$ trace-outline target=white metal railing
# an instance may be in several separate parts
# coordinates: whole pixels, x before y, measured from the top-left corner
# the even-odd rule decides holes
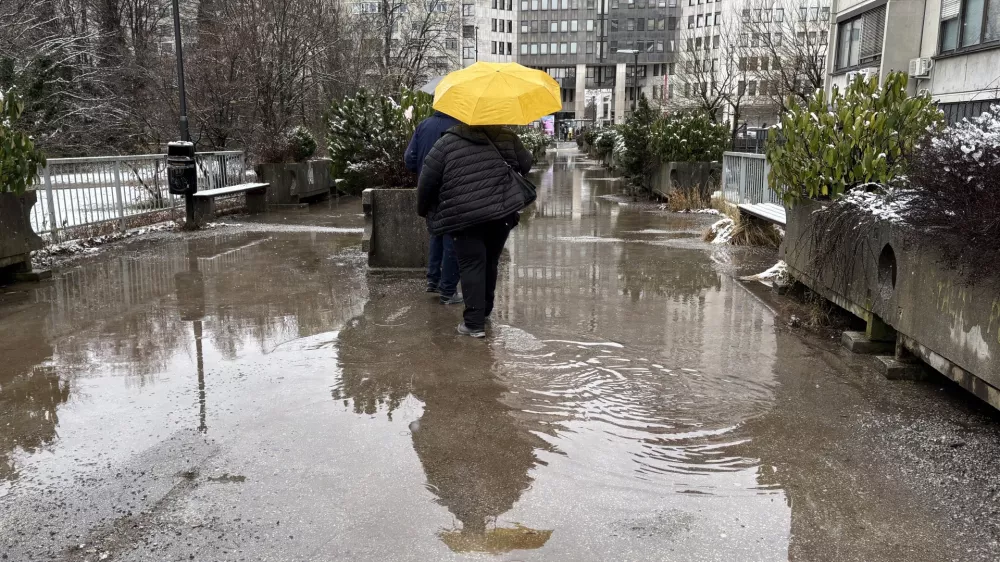
[[[183,204],[181,197],[170,195],[167,184],[166,162],[164,153],[143,155],[48,159],[37,186],[38,200],[31,213],[31,224],[36,233],[51,241],[58,241],[67,231],[106,224],[125,230],[133,219],[151,214],[168,212]],[[199,190],[208,189],[244,183],[252,173],[247,167],[243,151],[197,152],[196,159]]]
[[[732,152],[725,152],[723,156],[723,169],[722,192],[727,201],[738,204],[750,203],[754,204],[768,203],[783,205],[781,197],[769,188],[768,181],[769,165],[764,155],[760,154]]]

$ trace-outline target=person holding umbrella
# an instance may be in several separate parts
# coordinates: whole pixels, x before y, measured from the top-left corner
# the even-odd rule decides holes
[[[548,74],[513,63],[480,63],[445,76],[435,89],[434,108],[458,119],[462,123],[447,130],[434,144],[424,161],[418,184],[418,215],[427,218],[432,235],[451,234],[458,259],[465,306],[463,321],[458,327],[459,333],[479,338],[485,337],[485,322],[493,309],[499,259],[510,231],[519,221],[519,212],[534,199],[533,186],[521,177],[531,169],[532,158],[515,133],[502,125],[524,125],[561,108],[559,86]]]

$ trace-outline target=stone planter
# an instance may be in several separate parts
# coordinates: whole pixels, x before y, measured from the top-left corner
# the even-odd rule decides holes
[[[422,270],[426,269],[429,250],[429,237],[425,220],[417,215],[417,189],[367,189],[362,192],[362,201],[365,218],[365,224],[362,247],[368,256],[368,264],[370,268],[387,269],[405,269]]]
[[[696,191],[704,202],[710,201],[712,193],[717,189],[718,179],[721,175],[721,165],[717,162],[665,162],[653,173],[651,180],[651,189],[654,193],[663,197],[668,197],[679,189],[688,193]]]
[[[27,271],[31,269],[30,253],[43,247],[43,241],[32,229],[30,221],[30,213],[37,200],[37,193],[32,189],[19,196],[9,193],[0,193],[0,268],[7,268],[12,266],[18,272]]]
[[[268,194],[268,203],[272,205],[280,205],[297,204],[308,198],[329,194],[332,186],[332,182],[329,159],[318,159],[303,162],[289,163],[275,163],[259,164],[256,171],[260,182],[269,183]]]
[[[821,255],[816,243],[818,236],[846,236],[822,223],[825,204],[807,200],[788,210],[786,231],[782,251],[793,276],[818,294],[868,321],[869,335],[880,336],[883,324],[889,328],[886,335],[890,338],[896,332],[897,349],[905,349],[995,407],[1000,407],[1000,298],[995,289],[999,284],[984,283],[978,286],[971,285],[956,271],[941,266],[941,252],[930,237],[917,236],[905,227],[879,220],[859,235]],[[840,229],[856,229],[856,223],[846,220]],[[995,282],[1000,283],[1000,271]]]

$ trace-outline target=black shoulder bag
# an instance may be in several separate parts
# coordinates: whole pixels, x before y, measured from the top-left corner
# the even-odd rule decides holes
[[[488,135],[485,135],[488,141],[497,153],[503,163],[507,166],[509,175],[516,186],[520,187],[524,197],[524,206],[526,207],[535,201],[537,197],[537,190],[536,186],[510,165]]]

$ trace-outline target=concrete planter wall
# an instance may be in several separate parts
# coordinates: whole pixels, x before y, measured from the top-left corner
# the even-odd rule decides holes
[[[368,255],[368,265],[372,268],[399,269],[426,269],[429,250],[429,237],[425,220],[417,215],[417,189],[367,189],[362,192],[362,201],[365,218],[365,226],[362,244],[362,248]]]
[[[329,194],[333,183],[330,168],[331,161],[327,159],[318,159],[303,162],[291,163],[277,163],[259,164],[257,170],[259,181],[269,183],[268,194],[268,203],[278,205],[299,203],[304,199]]]
[[[31,189],[20,196],[8,193],[0,193],[0,268],[15,266],[20,270],[30,270],[30,252],[42,248],[44,242],[33,230],[30,223],[30,213],[37,200],[37,193]]]
[[[807,201],[788,210],[786,234],[783,248],[784,258],[796,278],[816,292],[862,318],[881,321],[897,331],[898,343],[936,369],[1000,409],[1000,295],[987,283],[982,286],[970,286],[958,272],[941,267],[941,251],[927,237],[915,237],[907,228],[884,221],[877,222],[854,243],[837,245],[832,254],[817,260],[816,235],[819,228],[824,204]],[[823,231],[822,236],[838,236],[836,232]]]
[[[664,162],[654,173],[651,179],[651,188],[653,192],[664,197],[669,197],[675,190],[680,189],[686,191],[697,190],[704,201],[710,200],[712,192],[716,189],[716,185],[721,174],[721,164],[714,162]]]

